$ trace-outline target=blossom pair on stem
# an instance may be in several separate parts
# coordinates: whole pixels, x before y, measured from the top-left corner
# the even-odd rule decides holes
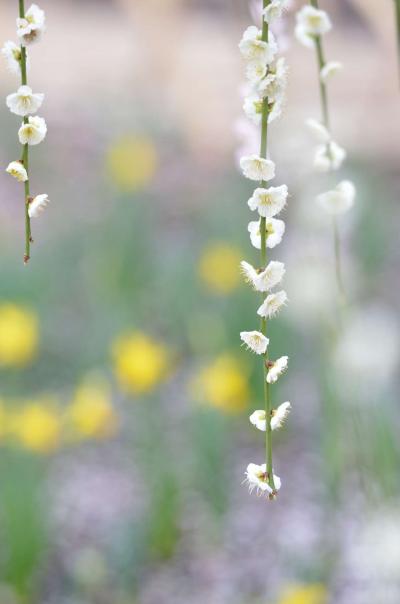
[[[45,30],[45,12],[34,3],[26,12],[24,0],[19,0],[19,16],[16,21],[18,44],[7,40],[2,50],[10,71],[21,76],[21,85],[16,92],[7,96],[6,101],[7,106],[13,114],[23,117],[23,122],[18,132],[19,141],[22,146],[22,155],[20,159],[10,162],[6,171],[18,181],[24,184],[25,226],[25,246],[24,263],[27,264],[30,258],[30,246],[33,241],[31,233],[31,218],[36,218],[49,202],[48,194],[42,194],[32,197],[30,192],[29,147],[40,144],[44,139],[47,133],[47,127],[44,119],[35,115],[41,107],[44,99],[44,93],[34,93],[28,85],[27,76],[29,62],[27,47],[40,40]]]

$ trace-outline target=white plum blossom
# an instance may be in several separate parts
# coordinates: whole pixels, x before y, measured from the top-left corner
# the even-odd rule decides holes
[[[254,330],[255,331],[244,331],[240,333],[240,337],[242,341],[247,347],[251,351],[259,355],[265,354],[269,343],[269,339],[265,335],[258,331]]]
[[[39,8],[36,4],[32,4],[25,14],[25,18],[17,18],[17,35],[20,40],[21,44],[25,46],[38,41],[45,30],[45,14],[43,10]]]
[[[311,6],[304,6],[297,14],[297,22],[302,24],[309,35],[318,36],[324,35],[332,29],[331,21],[328,14],[324,11]]]
[[[332,26],[330,19],[327,13],[324,11],[311,6],[304,6],[296,15],[297,24],[295,30],[295,34],[298,40],[304,45],[311,48],[315,47],[315,38],[325,34],[331,30]]]
[[[6,170],[7,174],[8,173],[15,178],[20,182],[24,182],[28,180],[28,175],[26,170],[21,161],[12,161],[8,166]]]
[[[249,156],[242,157],[240,161],[240,166],[245,177],[255,181],[268,181],[274,178],[275,174],[275,165],[273,161],[259,157],[259,156],[254,154]]]
[[[248,63],[246,69],[246,76],[248,80],[249,80],[251,84],[256,84],[266,76],[268,68],[267,64],[261,60],[253,60]]]
[[[249,420],[251,424],[261,431],[266,431],[266,415],[265,410],[256,410],[250,415]]]
[[[272,431],[282,427],[282,426],[289,413],[291,409],[291,405],[290,402],[285,402],[280,405],[277,409],[272,410],[270,422]],[[254,426],[261,431],[266,431],[266,414],[264,410],[255,410],[249,418],[250,423]]]
[[[246,282],[252,285],[253,289],[258,290],[259,275],[262,271],[256,269],[249,263],[245,261],[241,261],[240,265],[241,271],[243,275]]]
[[[324,124],[317,120],[311,118],[306,120],[306,124],[314,137],[319,144],[315,151],[314,162],[314,166],[318,171],[323,172],[338,170],[346,158],[347,154],[345,150],[337,143],[331,139],[331,135],[328,129]]]
[[[334,215],[342,214],[348,211],[354,204],[356,193],[356,189],[354,185],[351,181],[346,180],[341,182],[332,190],[318,195],[317,201],[322,208],[329,214]]]
[[[250,493],[256,488],[257,494],[262,494],[264,493],[270,496],[274,496],[275,492],[280,490],[281,486],[281,479],[273,473],[273,478],[275,491],[270,487],[268,481],[269,477],[266,468],[266,464],[258,465],[250,462],[247,467],[245,474],[247,483],[248,483]]]
[[[333,76],[339,71],[342,70],[343,66],[342,63],[335,61],[329,61],[331,62],[327,62],[320,72],[320,79],[322,83],[326,84],[331,78]]]
[[[255,94],[250,94],[249,96],[245,97],[243,107],[244,112],[247,118],[251,120],[255,125],[259,125],[261,122],[263,102],[259,95]]]
[[[331,141],[327,144],[318,146],[315,153],[314,162],[314,166],[318,171],[323,172],[338,170],[341,166],[347,155],[346,151],[334,141]]]
[[[276,76],[278,80],[280,80],[285,83],[287,83],[287,79],[289,68],[288,70],[287,62],[285,57],[279,57],[278,59],[274,60],[271,64],[268,69],[269,74]]]
[[[243,110],[245,115],[247,119],[251,121],[255,126],[259,126],[261,122],[262,110],[262,99],[257,93],[251,92],[246,96],[244,97],[243,106]]]
[[[295,35],[298,41],[304,46],[309,48],[314,49],[315,45],[315,38],[312,36],[308,34],[306,30],[302,24],[298,23],[295,28]]]
[[[285,207],[288,194],[288,189],[286,185],[282,185],[277,187],[263,188],[257,188],[254,192],[252,197],[248,200],[248,204],[251,210],[253,211],[257,210],[260,216],[266,218],[271,218],[278,214]]]
[[[35,117],[29,116],[28,123],[23,123],[20,128],[18,134],[20,143],[23,145],[25,144],[32,145],[36,145],[42,142],[46,136],[47,130],[46,122],[43,118],[36,116]]]
[[[266,380],[270,384],[275,383],[278,379],[286,370],[288,366],[288,356],[282,356],[274,362],[270,362],[268,365],[268,371]]]
[[[38,217],[41,212],[46,208],[50,201],[47,194],[36,195],[29,204],[28,209],[29,217],[34,218]]]
[[[268,43],[262,40],[262,32],[255,26],[250,26],[245,31],[239,45],[240,52],[246,61],[261,61],[268,65],[273,60],[277,52],[277,44],[271,32],[269,35]]]
[[[256,125],[261,125],[263,102],[263,98],[258,94],[253,93],[246,97],[245,96],[243,107],[244,112],[248,119]],[[268,113],[268,125],[280,116],[282,112],[282,100],[279,99],[269,104]]]
[[[329,131],[324,124],[317,120],[311,118],[306,120],[306,124],[312,134],[317,142],[326,144],[330,142],[331,136]]]
[[[245,281],[251,285],[255,291],[261,291],[260,287],[262,287],[262,281],[260,280],[260,276],[263,272],[262,269],[256,270],[252,265],[245,261],[242,261],[240,265],[241,267],[241,271],[244,277]]]
[[[282,281],[285,273],[285,267],[284,263],[277,261],[270,261],[266,268],[258,274],[257,286],[257,290],[261,292],[265,292],[271,290]]]
[[[272,410],[271,425],[271,429],[274,430],[279,429],[283,424],[289,413],[291,409],[291,402],[285,402],[280,405],[277,409]]]
[[[288,8],[288,4],[289,4],[288,0],[272,0],[266,8],[262,12],[264,19],[268,24],[270,24],[277,19],[281,17],[284,10]]]
[[[43,102],[44,98],[44,93],[33,93],[31,88],[25,84],[19,87],[18,91],[7,96],[6,101],[7,106],[10,110],[13,113],[20,116],[26,116],[29,114],[36,114]]]
[[[241,270],[245,280],[248,283],[252,286],[254,290],[261,292],[265,292],[272,289],[282,280],[285,273],[285,268],[283,263],[275,261],[271,261],[266,268],[257,270],[250,264],[245,261],[241,261]]]
[[[283,108],[283,99],[276,99],[273,103],[269,104],[268,123],[269,124],[271,123],[281,116]]]
[[[283,289],[281,291],[274,293],[268,295],[262,304],[257,311],[257,314],[262,317],[270,319],[276,316],[284,305],[286,305],[288,298],[286,293]]]
[[[2,53],[6,60],[7,64],[7,68],[13,73],[19,73],[21,65],[20,61],[21,59],[21,47],[17,45],[12,41],[6,41],[2,49]]]
[[[258,91],[262,98],[268,98],[269,102],[274,101],[281,101],[284,95],[287,83],[287,76],[288,70],[285,57],[281,57],[272,63],[269,67],[267,76],[263,79],[261,81],[258,86]]]
[[[272,218],[267,218],[265,222],[266,236],[266,245],[270,250],[279,245],[282,240],[285,230],[285,224],[283,220]],[[261,220],[257,221],[251,221],[248,225],[248,230],[250,234],[250,239],[253,246],[257,249],[261,249]]]

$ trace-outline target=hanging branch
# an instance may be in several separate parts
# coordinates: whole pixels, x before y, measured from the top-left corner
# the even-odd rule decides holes
[[[262,303],[257,312],[261,319],[260,330],[241,332],[240,337],[248,349],[261,356],[263,369],[263,381],[264,409],[255,411],[250,417],[250,422],[260,430],[265,432],[265,463],[258,465],[250,462],[246,471],[246,480],[251,491],[256,489],[258,493],[264,493],[271,499],[275,498],[281,485],[281,479],[273,473],[273,461],[272,431],[281,426],[290,409],[290,402],[283,403],[276,409],[272,408],[271,386],[287,368],[288,362],[287,356],[271,362],[269,355],[268,321],[273,318],[286,303],[287,295],[283,290],[276,293],[269,293],[282,281],[285,271],[284,263],[273,260],[269,261],[267,251],[280,243],[286,226],[283,221],[275,218],[285,207],[288,195],[287,185],[267,188],[267,183],[275,177],[275,165],[268,157],[268,135],[269,125],[281,114],[287,78],[287,70],[284,58],[276,58],[278,47],[269,25],[281,16],[286,4],[285,0],[263,0],[262,29],[252,26],[245,31],[239,47],[246,62],[246,75],[248,80],[249,93],[244,102],[244,110],[248,118],[261,127],[259,154],[242,157],[240,163],[244,176],[259,183],[248,203],[249,208],[258,213],[260,219],[248,225],[252,245],[260,250],[260,268],[256,269],[244,260],[241,264],[242,271],[247,282],[251,284],[254,290],[263,294]]]
[[[40,108],[44,99],[44,93],[34,93],[28,85],[27,71],[28,65],[27,46],[39,41],[45,29],[45,13],[34,3],[25,13],[24,0],[18,0],[19,6],[19,16],[17,20],[17,36],[19,40],[19,46],[11,41],[7,41],[3,47],[2,52],[6,59],[9,70],[21,76],[21,85],[16,93],[8,95],[6,101],[8,107],[12,113],[23,117],[23,122],[18,132],[19,140],[22,146],[22,152],[21,159],[12,161],[7,168],[7,172],[24,184],[25,247],[24,261],[26,265],[30,258],[30,250],[32,241],[31,228],[31,218],[36,217],[45,208],[49,201],[45,193],[32,198],[30,191],[30,180],[29,147],[41,143],[45,137],[48,130],[44,119],[34,115]]]
[[[343,67],[341,63],[334,61],[326,62],[323,44],[323,36],[331,30],[332,26],[331,21],[327,13],[319,8],[318,0],[310,0],[310,5],[302,8],[297,14],[296,36],[303,45],[316,51],[322,120],[318,121],[313,119],[308,120],[307,124],[319,143],[315,153],[314,166],[318,172],[327,172],[339,170],[347,156],[347,152],[332,139],[327,85],[332,76]],[[341,249],[337,216],[351,209],[354,202],[356,191],[353,182],[346,180],[340,182],[334,189],[319,195],[316,200],[332,218],[333,245],[335,262],[335,272],[340,305],[345,304],[346,298],[342,274]]]

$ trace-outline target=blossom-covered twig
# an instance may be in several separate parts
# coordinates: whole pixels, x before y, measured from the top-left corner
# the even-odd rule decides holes
[[[333,61],[326,62],[323,45],[322,37],[331,30],[332,26],[329,15],[319,8],[318,0],[310,0],[310,5],[302,8],[297,14],[296,36],[301,43],[307,47],[315,49],[317,58],[322,120],[321,122],[311,119],[306,122],[319,144],[315,152],[314,167],[321,172],[328,172],[340,169],[347,155],[345,150],[332,139],[328,101],[327,84],[330,79],[342,66],[339,62]],[[335,189],[322,194],[317,197],[317,201],[332,217],[336,279],[340,302],[345,303],[345,290],[343,282],[340,241],[337,216],[351,208],[354,202],[356,191],[353,183],[349,181],[341,181]]]
[[[246,280],[256,291],[268,294],[257,311],[261,319],[260,330],[244,331],[240,334],[242,341],[252,351],[261,356],[263,364],[264,400],[264,410],[257,410],[250,417],[250,422],[265,433],[265,463],[259,465],[250,463],[246,471],[246,478],[251,491],[256,488],[257,492],[266,494],[274,500],[281,485],[280,478],[274,474],[272,451],[272,431],[280,427],[290,408],[290,402],[285,403],[274,411],[271,400],[271,386],[287,368],[288,357],[282,357],[276,361],[271,361],[268,352],[267,321],[276,315],[286,302],[287,297],[285,292],[269,293],[282,281],[285,271],[284,263],[275,261],[268,262],[267,248],[273,248],[281,242],[285,228],[284,221],[274,218],[286,205],[288,194],[288,186],[268,187],[267,183],[275,177],[275,164],[268,158],[267,145],[269,124],[281,114],[287,77],[285,58],[277,58],[278,47],[273,34],[270,30],[270,24],[280,17],[287,4],[286,0],[263,0],[262,29],[252,26],[247,28],[239,45],[240,50],[246,62],[246,74],[248,81],[248,93],[244,102],[244,112],[256,125],[261,126],[261,137],[259,153],[247,156],[241,158],[240,165],[244,176],[259,183],[248,203],[250,209],[258,213],[259,219],[249,224],[250,239],[254,247],[260,250],[260,268],[255,268],[246,261],[241,262],[242,271]]]
[[[22,155],[20,160],[12,161],[7,168],[7,172],[24,184],[25,241],[24,263],[27,264],[30,258],[30,247],[32,242],[31,229],[31,218],[36,217],[41,210],[48,204],[48,196],[44,194],[31,198],[30,188],[29,146],[39,144],[46,137],[47,127],[44,119],[34,115],[42,105],[45,95],[41,93],[34,93],[28,85],[27,75],[28,65],[27,47],[40,39],[45,29],[45,12],[34,3],[26,12],[24,0],[18,0],[19,6],[19,16],[17,20],[17,35],[20,45],[8,40],[3,47],[2,52],[6,59],[9,70],[21,76],[21,85],[16,93],[8,95],[6,101],[8,107],[12,113],[23,117],[23,122],[18,132],[19,140],[22,146]]]

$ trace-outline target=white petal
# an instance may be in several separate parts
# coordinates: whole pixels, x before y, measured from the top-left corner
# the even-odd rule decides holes
[[[342,63],[334,61],[333,61],[326,63],[326,64],[322,69],[320,73],[320,78],[322,82],[326,84],[331,78],[334,75],[343,68],[343,67]]]
[[[282,290],[276,293],[269,294],[257,311],[258,315],[264,318],[268,318],[270,319],[274,317],[287,302],[287,295],[285,291]]]
[[[311,6],[304,6],[296,15],[297,24],[302,27],[305,33],[310,36],[320,36],[325,34],[331,30],[332,26],[330,19],[327,13],[324,11]]]
[[[285,402],[272,412],[271,425],[271,430],[276,430],[282,426],[289,413],[291,409],[291,402]]]
[[[340,168],[347,155],[346,151],[335,142],[331,140],[328,144],[319,146],[316,150],[314,161],[314,167],[321,172],[334,171]]]
[[[50,201],[47,194],[42,194],[36,196],[30,203],[28,207],[28,211],[30,218],[34,218],[38,217],[41,212],[46,208]]]
[[[264,410],[257,410],[253,412],[249,418],[250,423],[255,426],[255,427],[261,431],[266,431],[266,415]]]
[[[242,157],[240,161],[240,166],[245,177],[255,181],[268,181],[274,178],[275,174],[275,164],[270,160],[262,158],[256,154]]]
[[[306,124],[314,136],[317,141],[318,142],[327,144],[330,141],[331,137],[330,133],[326,127],[322,123],[317,120],[311,118],[306,120]]]
[[[321,194],[317,197],[317,201],[325,211],[332,215],[342,214],[348,211],[354,204],[356,193],[355,185],[350,181],[342,181],[332,190]]]
[[[8,173],[15,178],[20,182],[24,182],[28,180],[28,175],[26,170],[23,164],[19,161],[12,161],[8,166],[6,170],[7,174]]]
[[[257,465],[253,463],[249,463],[247,467],[245,474],[247,482],[251,493],[255,488],[259,494],[259,492],[265,493],[269,495],[273,494],[272,488],[269,486],[267,477],[266,464]],[[280,478],[273,473],[273,476],[275,491],[278,491],[281,487],[281,482]]]
[[[6,103],[11,112],[17,115],[24,116],[36,113],[42,104],[45,94],[39,93],[34,94],[29,86],[23,85],[18,89],[17,93],[11,94],[7,96]]]
[[[265,335],[258,331],[252,331],[248,332],[244,331],[240,333],[240,337],[244,344],[246,344],[247,348],[253,352],[260,355],[266,353],[269,342],[269,339]]]
[[[285,206],[288,194],[288,189],[286,185],[283,185],[278,187],[271,187],[267,189],[263,188],[257,188],[254,192],[252,197],[248,200],[248,204],[251,210],[257,210],[260,216],[266,218],[271,218],[278,214]]]
[[[269,384],[275,383],[282,374],[287,369],[288,365],[288,356],[283,356],[276,360],[270,368],[269,368],[266,380]]]
[[[285,267],[284,263],[276,261],[270,261],[266,268],[258,276],[258,291],[264,292],[273,289],[277,284],[281,282],[285,273]]]
[[[282,240],[285,230],[285,224],[282,220],[274,218],[267,218],[265,222],[266,234],[266,244],[268,248],[272,249],[278,245]],[[248,230],[250,234],[250,239],[253,246],[257,249],[261,249],[261,220],[257,221],[251,221],[248,225]]]
[[[20,128],[18,134],[20,143],[23,144],[36,145],[43,141],[45,137],[47,132],[47,128],[46,123],[44,119],[37,116],[34,117],[30,116],[27,124],[23,123]]]

